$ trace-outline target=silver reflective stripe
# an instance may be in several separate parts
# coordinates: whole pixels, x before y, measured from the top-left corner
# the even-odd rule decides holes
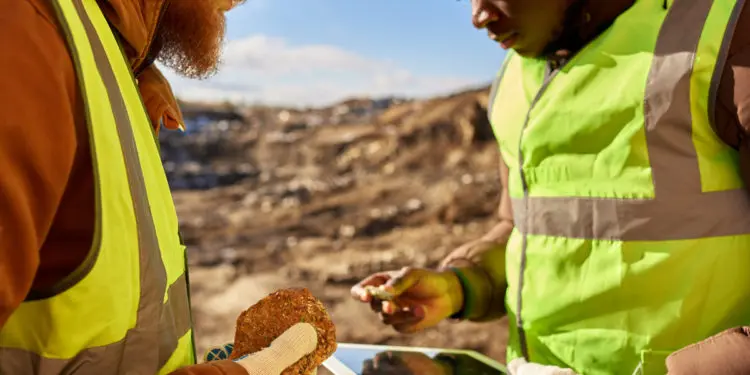
[[[730,190],[721,192],[705,193],[696,196],[675,197],[671,199],[641,200],[592,199],[566,198],[529,198],[526,204],[522,199],[513,200],[513,212],[524,213],[532,220],[528,221],[515,219],[516,227],[523,233],[533,235],[563,236],[568,238],[634,241],[652,241],[689,239],[746,234],[750,232],[750,203],[745,190]],[[679,212],[679,217],[675,218],[675,212]]]
[[[183,275],[172,284],[168,292],[169,299],[164,306],[159,320],[160,334],[160,341],[153,343],[143,349],[159,353],[158,365],[153,362],[146,362],[146,358],[129,363],[124,361],[123,355],[125,347],[131,337],[138,335],[138,325],[126,335],[123,340],[104,346],[86,349],[80,352],[74,359],[57,359],[43,357],[36,353],[18,349],[6,348],[0,348],[0,375],[30,374],[47,375],[90,375],[113,374],[156,374],[158,369],[164,365],[176,347],[177,340],[191,329],[191,322],[187,311],[185,311],[188,306],[185,275]]]
[[[646,137],[655,191],[655,199],[623,199],[568,197],[529,197],[525,200],[518,198],[512,200],[515,222],[519,230],[525,234],[590,239],[658,241],[744,234],[750,233],[750,195],[744,189],[715,192],[702,192],[699,165],[692,137],[692,123],[690,93],[690,80],[694,59],[703,28],[695,25],[703,25],[713,4],[712,0],[683,1],[676,1],[669,10],[656,44],[654,56],[648,79],[644,104]],[[741,0],[734,7],[732,28],[745,2]],[[725,56],[729,43],[723,43],[721,54]],[[721,65],[717,65],[715,76],[722,73]],[[714,78],[712,84],[717,86],[719,80]],[[678,211],[680,218],[674,216]]]
[[[133,128],[126,105],[103,45],[84,7],[83,0],[72,0],[87,33],[99,72],[104,82],[112,108],[126,166],[128,183],[131,191],[137,224],[140,266],[140,298],[135,327],[128,331],[124,339],[110,345],[83,350],[74,359],[61,359],[45,358],[35,353],[18,349],[0,348],[0,374],[27,374],[30,368],[37,374],[74,374],[79,375],[94,374],[155,374],[168,360],[177,347],[178,339],[188,333],[191,327],[186,279],[184,274],[169,287],[167,303],[162,303],[167,283],[166,269],[163,263],[135,142]],[[53,1],[65,33],[70,33],[66,20],[58,5],[57,1]],[[75,61],[79,59],[77,48],[68,37],[71,54]],[[85,86],[81,82],[82,94],[86,100]],[[89,117],[88,124],[89,130],[94,125]],[[79,80],[83,80],[85,75],[79,74]],[[106,324],[106,322],[90,322],[94,324]]]

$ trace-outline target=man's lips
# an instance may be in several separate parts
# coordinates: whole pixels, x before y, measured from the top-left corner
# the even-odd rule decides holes
[[[518,37],[518,33],[514,33],[500,42],[501,47],[506,50],[512,48],[516,43]]]
[[[495,34],[488,30],[489,37],[501,44],[502,49],[507,49],[512,48],[515,44],[518,38],[518,32],[511,32],[500,35]]]

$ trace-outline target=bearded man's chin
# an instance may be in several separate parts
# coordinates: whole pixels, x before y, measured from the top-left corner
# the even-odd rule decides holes
[[[199,1],[192,1],[178,0],[170,3],[163,16],[157,32],[155,44],[159,46],[157,60],[180,75],[192,79],[204,79],[215,75],[218,69],[225,31],[225,14],[217,7],[215,2],[203,0]]]
[[[219,70],[220,61],[218,59],[214,61],[191,61],[191,59],[186,56],[176,56],[172,55],[169,59],[159,58],[160,62],[171,69],[180,76],[191,79],[202,80],[210,78],[217,74]]]

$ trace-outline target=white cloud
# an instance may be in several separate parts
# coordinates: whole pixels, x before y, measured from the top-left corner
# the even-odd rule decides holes
[[[317,105],[328,104],[346,97],[363,95],[374,96],[399,95],[422,96],[446,93],[472,85],[483,83],[467,77],[429,76],[403,69],[391,61],[368,58],[332,45],[291,45],[282,39],[261,35],[255,35],[232,41],[227,44],[220,72],[216,76],[204,81],[187,80],[164,68],[164,72],[177,95],[188,100],[225,100],[290,105]]]

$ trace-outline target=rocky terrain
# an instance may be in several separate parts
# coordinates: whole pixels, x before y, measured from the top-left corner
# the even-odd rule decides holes
[[[480,324],[446,322],[434,329],[412,335],[400,335],[382,325],[366,306],[350,300],[349,287],[372,272],[396,269],[409,265],[431,267],[454,248],[491,228],[498,199],[498,153],[486,116],[487,87],[431,100],[350,100],[328,108],[301,109],[212,107],[184,104],[183,109],[189,120],[187,133],[165,132],[161,135],[162,151],[180,218],[184,239],[189,247],[196,336],[201,354],[208,345],[232,340],[235,320],[239,312],[275,289],[293,286],[305,286],[324,302],[336,323],[340,342],[405,344],[409,345],[474,349],[504,361],[506,336],[505,321]]]

